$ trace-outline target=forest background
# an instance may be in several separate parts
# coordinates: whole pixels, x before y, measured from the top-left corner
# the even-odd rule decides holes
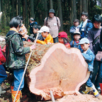
[[[89,16],[88,17],[91,21],[93,16],[93,15],[97,14],[101,14],[102,12],[102,0],[0,0],[0,12],[2,12],[2,16],[0,20],[0,35],[6,35],[9,29],[9,23],[12,17],[19,15],[23,17],[23,22],[27,28],[29,33],[29,18],[32,17],[38,22],[38,24],[42,26],[44,22],[44,18],[48,16],[48,12],[50,8],[56,9],[55,10],[55,15],[59,17],[61,21],[61,26],[60,31],[66,31],[70,36],[69,31],[70,28],[73,24],[73,20],[77,18],[78,19],[81,21],[81,12],[83,11],[88,12]]]

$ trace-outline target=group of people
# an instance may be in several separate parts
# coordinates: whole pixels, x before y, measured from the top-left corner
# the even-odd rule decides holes
[[[94,96],[97,97],[99,96],[99,92],[101,91],[99,83],[101,83],[102,81],[102,58],[100,58],[100,54],[99,51],[101,51],[102,39],[101,41],[102,26],[101,28],[102,17],[99,15],[94,15],[92,21],[88,19],[88,13],[86,12],[82,12],[81,17],[82,20],[80,24],[79,25],[79,20],[77,19],[74,20],[73,25],[70,29],[71,37],[72,40],[70,42],[67,33],[64,31],[59,32],[60,26],[61,26],[60,21],[60,19],[53,14],[55,14],[55,10],[54,9],[50,9],[49,12],[49,17],[46,17],[44,20],[44,26],[41,27],[33,18],[30,18],[30,35],[27,34],[28,32],[22,21],[23,21],[23,18],[21,16],[13,17],[10,22],[9,24],[10,28],[9,32],[6,35],[6,45],[2,50],[0,47],[0,95],[4,93],[6,91],[3,91],[1,86],[2,82],[6,79],[7,75],[4,68],[3,63],[5,63],[5,67],[6,67],[13,70],[12,71],[14,77],[14,81],[13,81],[11,86],[12,102],[13,102],[17,92],[18,91],[18,93],[16,98],[16,102],[20,102],[21,90],[23,89],[24,85],[24,78],[19,90],[18,89],[19,85],[20,85],[21,79],[23,75],[26,62],[25,58],[25,54],[30,52],[35,49],[36,49],[35,45],[33,45],[29,47],[24,47],[23,45],[23,41],[34,42],[36,38],[38,40],[35,42],[42,44],[47,44],[58,43],[58,42],[63,44],[68,48],[74,47],[79,49],[81,51],[82,55],[86,61],[88,65],[88,70],[90,73],[89,79],[87,80],[86,85],[86,89],[81,92],[85,94],[86,94],[90,92],[91,91],[93,91]],[[2,52],[6,52],[6,60],[5,58]]]

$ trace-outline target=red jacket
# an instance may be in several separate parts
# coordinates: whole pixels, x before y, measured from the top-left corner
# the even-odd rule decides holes
[[[2,63],[6,62],[6,58],[4,56],[2,52],[1,45],[0,48],[0,65],[2,65]]]

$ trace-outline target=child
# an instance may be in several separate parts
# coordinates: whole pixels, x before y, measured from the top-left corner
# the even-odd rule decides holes
[[[81,50],[81,46],[79,44],[79,40],[81,36],[80,37],[80,33],[81,32],[78,31],[74,32],[73,36],[73,40],[70,42],[70,46],[73,47],[77,48]]]
[[[87,80],[86,85],[86,90],[84,91],[82,91],[82,93],[87,94],[91,91],[93,91],[94,96],[97,97],[99,96],[99,94],[93,83],[91,81],[92,76],[93,68],[94,59],[95,57],[93,53],[90,49],[89,47],[90,43],[89,45],[89,40],[86,38],[82,38],[79,43],[80,44],[83,51],[82,50],[82,54],[86,61],[88,65],[88,70],[90,73],[89,79]]]
[[[31,41],[34,42],[36,38],[37,34],[41,27],[42,26],[40,26],[36,24],[33,26],[33,34],[29,35],[31,36],[25,35],[26,36],[22,37],[26,39],[26,41],[31,42]],[[44,41],[44,39],[40,33],[37,39],[40,40]]]
[[[28,33],[26,28],[24,24],[23,25],[23,20],[22,16],[17,16],[17,19],[19,19],[21,23],[20,25],[20,29],[19,29],[18,33],[22,35],[22,40],[25,41],[25,39],[23,38],[26,34],[27,36],[27,32]]]
[[[77,19],[75,19],[73,23],[73,26],[70,27],[71,38],[73,39],[73,33],[77,31],[79,31],[80,26],[79,25],[79,20]]]
[[[44,41],[40,40],[37,40],[37,43],[44,44],[49,44],[53,43],[53,39],[49,32],[49,28],[46,26],[45,26],[41,27],[41,29],[37,32],[41,33],[41,34],[44,39]]]
[[[2,91],[2,89],[1,85],[3,81],[7,78],[7,74],[6,74],[4,66],[1,64],[7,61],[6,60],[3,54],[2,55],[1,46],[0,47],[0,97],[1,95],[2,94],[6,92],[7,91]]]
[[[63,44],[68,48],[70,48],[70,44],[68,40],[67,33],[63,31],[59,33],[58,38],[59,42]]]

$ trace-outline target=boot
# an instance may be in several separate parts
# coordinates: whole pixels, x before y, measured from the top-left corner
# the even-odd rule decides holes
[[[22,98],[22,92],[20,90],[20,98]],[[14,86],[11,86],[11,93],[14,88]]]
[[[18,92],[15,102],[20,102],[21,91],[18,91]],[[12,102],[14,102],[14,101],[17,91],[13,91],[12,89]]]
[[[86,90],[81,92],[84,94],[88,94],[91,90],[92,92],[92,88],[87,86],[86,85]]]
[[[7,92],[5,91],[3,91],[0,83],[0,97],[2,93],[3,94]]]
[[[92,88],[94,96],[97,97],[99,96],[99,93],[93,84]]]

